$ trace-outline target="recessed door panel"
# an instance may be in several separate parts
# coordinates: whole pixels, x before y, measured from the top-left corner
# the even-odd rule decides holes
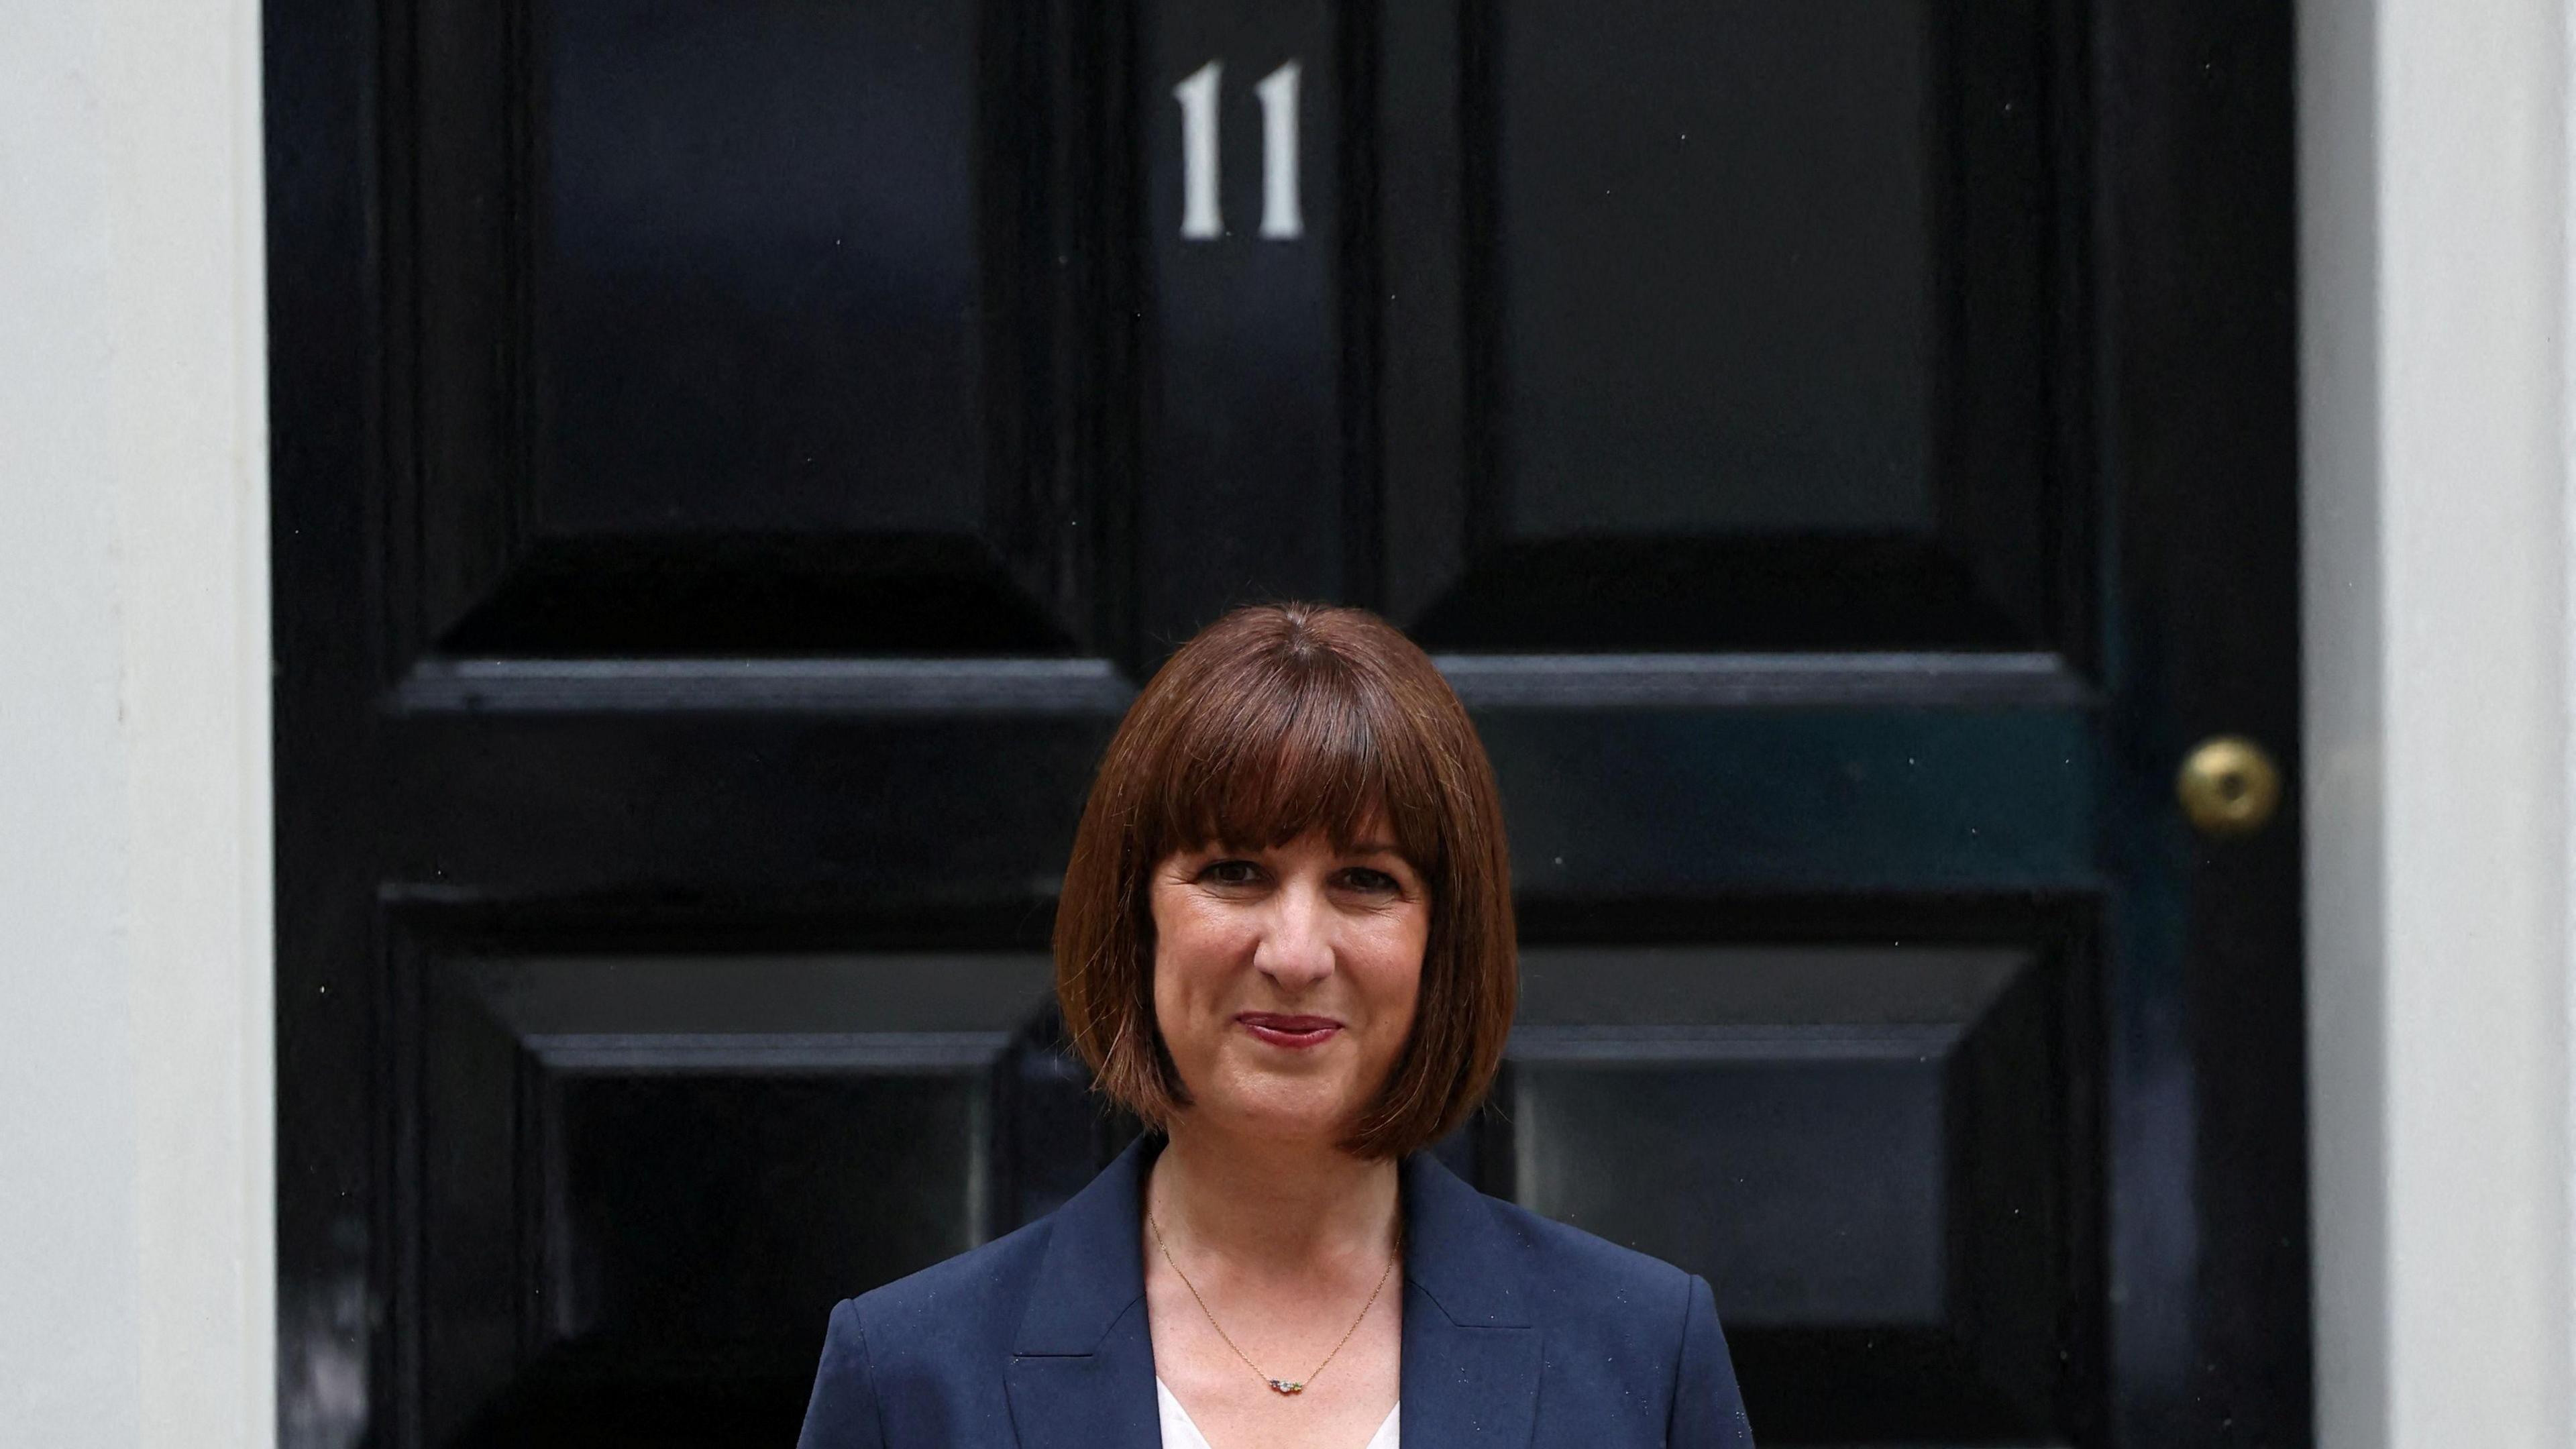
[[[1077,500],[1040,435],[1054,390],[1048,362],[1055,321],[1028,278],[1046,250],[1034,187],[1044,126],[1018,99],[1039,82],[1009,24],[966,4],[716,6],[692,0],[610,0],[606,3],[438,7],[437,39],[419,58],[422,341],[430,356],[415,396],[422,476],[396,558],[421,584],[415,648],[470,654],[1062,654],[1094,640],[1093,554]]]
[[[1707,1276],[1739,1365],[1760,1366],[1746,1402],[1767,1434],[1785,1442],[1871,1442],[1933,1432],[2025,1442],[2073,1436],[2066,1391],[2093,1350],[2061,1322],[2076,1266],[2096,1251],[2101,1210],[2085,1090],[2070,1064],[2096,1051],[2079,979],[2063,948],[1880,945],[1532,946],[1525,961],[1525,997],[1491,1141],[1508,1153],[1510,1191],[1526,1205]]]
[[[2085,653],[2078,605],[2086,540],[2051,444],[2047,237],[2034,218],[2051,161],[2041,124],[2047,26],[2031,7],[1845,3],[1616,6],[1604,11],[1481,0],[1438,10],[1458,27],[1391,17],[1382,93],[1394,187],[1385,191],[1389,470],[1387,598],[1426,639],[1458,650],[2032,648]],[[1462,414],[1417,437],[1424,405]],[[1409,185],[1429,169],[1454,171],[1452,188]]]
[[[1508,481],[1495,501],[1508,537],[1534,539],[1762,534],[1925,534],[1933,530],[1940,255],[1934,219],[1941,150],[1935,99],[1946,83],[1930,4],[1831,0],[1808,4],[1642,4],[1586,11],[1533,3],[1492,8],[1496,294],[1504,317],[1495,430]]]
[[[661,0],[544,5],[537,16],[541,228],[538,239],[539,520],[546,530],[573,534],[974,532],[984,515],[987,261],[979,234],[976,15],[959,6],[674,5]]]
[[[814,1326],[838,1298],[930,1265],[991,1237],[1013,1158],[995,1131],[1005,1069],[1015,1037],[1044,1007],[1051,973],[1043,956],[961,952],[663,956],[453,948],[431,940],[412,948],[425,990],[417,1131],[427,1312],[418,1319],[422,1407],[435,1442],[577,1442],[618,1434],[653,1443],[724,1443],[762,1423],[792,1439],[794,1392],[812,1364]],[[1080,1135],[1064,1145],[1089,1167],[1097,1155]]]

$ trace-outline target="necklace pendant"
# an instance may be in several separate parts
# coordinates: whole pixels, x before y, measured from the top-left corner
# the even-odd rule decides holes
[[[1274,1391],[1284,1396],[1291,1396],[1301,1393],[1306,1386],[1303,1382],[1294,1382],[1277,1379],[1265,1380]]]

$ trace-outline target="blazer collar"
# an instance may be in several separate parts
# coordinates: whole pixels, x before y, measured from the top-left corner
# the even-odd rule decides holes
[[[1478,1328],[1528,1328],[1536,1324],[1522,1267],[1524,1245],[1510,1232],[1492,1202],[1427,1153],[1419,1153],[1401,1164],[1407,1280],[1431,1296],[1455,1325]]]
[[[1142,1327],[1141,1190],[1155,1139],[1139,1138],[1052,1215],[1047,1246],[1013,1344],[1016,1357],[1093,1354],[1112,1328],[1129,1318]]]
[[[1023,1449],[1089,1449],[1157,1444],[1160,1430],[1152,1351],[1143,1298],[1140,1188],[1149,1148],[1143,1139],[1127,1149],[1053,1215],[1043,1258],[1015,1337],[1006,1382],[1015,1429]]]
[[[1494,1204],[1425,1152],[1403,1163],[1407,1290],[1402,1335],[1400,1439],[1407,1444],[1477,1443],[1515,1449],[1532,1441],[1541,1357],[1536,1308],[1524,1264],[1525,1246],[1509,1229]]]
[[[1528,1444],[1534,1424],[1541,1340],[1520,1241],[1490,1202],[1425,1153],[1402,1165],[1406,1262],[1401,1381],[1402,1435],[1413,1444],[1473,1441],[1502,1447]],[[1046,1248],[1016,1335],[1007,1381],[1015,1425],[1024,1449],[1080,1449],[1158,1443],[1159,1426],[1150,1335],[1143,1304],[1141,1185],[1153,1148],[1150,1138],[1133,1144],[1053,1216]]]

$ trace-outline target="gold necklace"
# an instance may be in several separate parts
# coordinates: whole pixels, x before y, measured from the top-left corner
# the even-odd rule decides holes
[[[1211,1327],[1236,1355],[1278,1395],[1291,1396],[1301,1393],[1315,1381],[1352,1337],[1379,1297],[1401,1253],[1393,1255],[1359,1314],[1322,1362],[1302,1380],[1291,1381],[1268,1376],[1225,1332],[1195,1286],[1178,1266],[1152,1214],[1149,1209],[1146,1214],[1148,1225],[1165,1260],[1201,1308]]]

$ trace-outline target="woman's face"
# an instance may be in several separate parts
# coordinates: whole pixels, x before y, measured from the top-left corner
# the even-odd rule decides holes
[[[1192,1102],[1182,1118],[1270,1139],[1338,1140],[1381,1088],[1411,1034],[1431,913],[1424,881],[1381,828],[1361,831],[1349,850],[1337,850],[1318,832],[1273,848],[1237,849],[1214,845],[1169,856],[1154,871],[1150,901],[1155,928],[1154,1003],[1157,1025]]]

